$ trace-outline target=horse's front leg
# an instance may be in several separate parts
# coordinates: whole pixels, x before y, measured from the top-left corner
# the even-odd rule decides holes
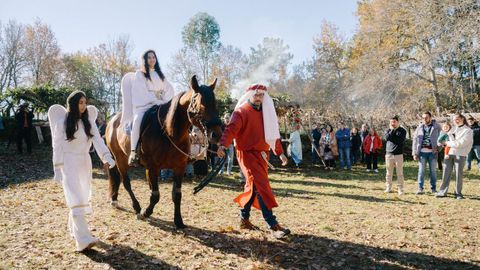
[[[158,172],[159,170],[155,168],[149,167],[146,171],[147,180],[149,184],[151,192],[150,201],[150,202],[147,208],[143,210],[139,217],[141,219],[149,217],[153,212],[153,210],[155,206],[158,202],[160,198],[158,182]]]
[[[175,168],[174,171],[174,176],[173,181],[174,179],[172,190],[172,199],[174,203],[174,222],[176,226],[177,229],[182,229],[186,227],[186,226],[183,222],[182,216],[181,213],[181,206],[182,192],[181,190],[182,186],[182,182],[185,171],[185,166],[180,166],[183,168]]]

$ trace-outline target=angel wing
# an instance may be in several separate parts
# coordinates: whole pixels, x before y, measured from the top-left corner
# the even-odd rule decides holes
[[[88,105],[87,107],[88,113],[88,117],[90,122],[94,124],[98,116],[98,109],[94,106],[92,105]]]
[[[87,106],[89,122],[91,123],[91,132],[93,136],[92,140],[94,147],[102,161],[105,163],[107,162],[107,155],[110,155],[110,152],[105,144],[105,143],[99,132],[98,128],[96,124],[96,120],[98,115],[98,109],[94,106],[92,105],[88,105],[90,106]]]
[[[133,109],[132,92],[133,82],[135,78],[135,73],[133,72],[128,72],[130,73],[126,73],[122,79],[121,83],[122,105],[122,114],[121,118],[120,125],[126,129],[126,126],[130,124],[132,122],[133,118]]]
[[[61,105],[57,104],[55,104],[50,107],[48,111],[48,118],[50,123],[56,123],[60,120],[64,120],[66,116],[67,111],[66,108]]]
[[[54,167],[63,167],[63,144],[65,140],[65,121],[67,110],[62,105],[55,104],[50,107],[48,111],[48,116],[52,139],[53,157],[53,163]]]

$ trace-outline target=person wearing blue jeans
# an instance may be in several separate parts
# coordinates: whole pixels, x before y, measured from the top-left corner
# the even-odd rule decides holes
[[[479,169],[480,171],[480,145],[474,145],[471,150],[467,158],[467,169],[470,170],[471,170],[472,161],[475,159],[477,160],[477,166]]]
[[[173,170],[171,169],[161,169],[160,172],[160,180],[162,181],[166,181],[167,178],[169,178],[173,177]]]
[[[473,145],[471,150],[468,156],[467,157],[467,170],[471,170],[472,161],[477,158],[477,166],[480,171],[480,127],[477,122],[473,116],[469,116],[467,119],[468,126],[472,129],[473,133]]]
[[[350,171],[351,167],[351,161],[350,157],[351,153],[351,149],[349,148],[339,148],[340,166],[340,168],[345,169],[345,165]]]
[[[351,167],[351,162],[350,158],[351,150],[350,129],[346,128],[344,123],[342,122],[341,122],[337,131],[335,135],[336,135],[337,142],[340,159],[340,167],[345,170],[345,165],[350,171]]]
[[[228,149],[226,164],[227,168],[227,175],[229,175],[229,177],[232,173],[233,162],[234,154],[234,147],[232,143],[227,149]],[[226,113],[223,117],[223,122],[226,127],[229,124],[231,116],[229,113]],[[225,166],[222,166],[221,171],[220,169],[220,174],[223,175]]]
[[[419,191],[423,191],[424,189],[424,182],[425,174],[427,163],[428,163],[430,179],[430,185],[432,192],[436,192],[436,183],[437,179],[436,174],[436,165],[437,159],[436,155],[432,152],[421,152],[419,156],[419,166],[418,179]]]
[[[185,172],[187,178],[193,178],[194,172],[193,166],[193,162],[189,162],[191,163],[188,163],[186,167]]]
[[[234,154],[234,147],[232,143],[227,149],[228,149],[226,165],[227,170],[227,175],[232,175],[232,171]],[[225,167],[225,165],[223,166],[222,167],[220,171],[220,174],[223,175]]]
[[[412,138],[412,153],[414,161],[418,161],[419,167],[417,179],[418,183],[418,189],[416,193],[418,195],[424,194],[424,181],[426,168],[426,164],[429,163],[430,181],[430,185],[432,193],[436,193],[436,167],[438,151],[437,143],[439,135],[440,135],[441,127],[432,117],[431,113],[427,111],[422,114],[422,121],[418,126],[415,131]]]
[[[268,209],[261,197],[256,191],[256,187],[254,185],[253,190],[253,195],[246,205],[240,210],[242,220],[248,221],[250,217],[250,215],[251,207],[254,201],[255,197],[258,199],[258,203],[259,203],[264,220],[265,220],[269,227],[272,227],[278,223],[274,214],[273,216],[273,211]],[[254,225],[255,229],[257,229],[256,225],[255,227]]]

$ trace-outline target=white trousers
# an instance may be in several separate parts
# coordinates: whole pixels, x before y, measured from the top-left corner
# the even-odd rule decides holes
[[[131,151],[137,150],[136,149],[136,147],[138,143],[140,136],[140,130],[143,117],[145,113],[148,108],[144,110],[142,110],[136,111],[133,119],[131,135],[130,141],[131,145]]]
[[[71,235],[76,242],[76,247],[77,251],[81,251],[87,247],[90,244],[98,240],[94,237],[93,237],[88,227],[88,224],[86,220],[85,215],[73,215],[71,210],[69,216],[68,223],[68,227]]]

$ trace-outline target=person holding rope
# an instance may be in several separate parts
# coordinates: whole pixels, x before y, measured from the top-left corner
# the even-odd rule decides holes
[[[220,140],[219,147],[217,151],[218,156],[222,158],[225,156],[225,149],[229,147],[235,138],[236,143],[237,155],[240,167],[246,179],[244,188],[244,192],[234,199],[241,208],[241,219],[240,228],[244,229],[254,230],[259,229],[249,221],[251,206],[261,210],[264,218],[271,230],[272,234],[275,238],[282,238],[290,233],[289,229],[283,227],[277,222],[276,218],[273,214],[272,209],[278,206],[276,201],[268,179],[268,158],[270,148],[282,161],[282,165],[286,166],[288,162],[287,158],[283,153],[283,149],[281,143],[277,117],[274,106],[273,101],[267,92],[267,87],[260,84],[256,84],[249,87],[246,92],[239,100],[236,106],[230,121],[226,127]]]

